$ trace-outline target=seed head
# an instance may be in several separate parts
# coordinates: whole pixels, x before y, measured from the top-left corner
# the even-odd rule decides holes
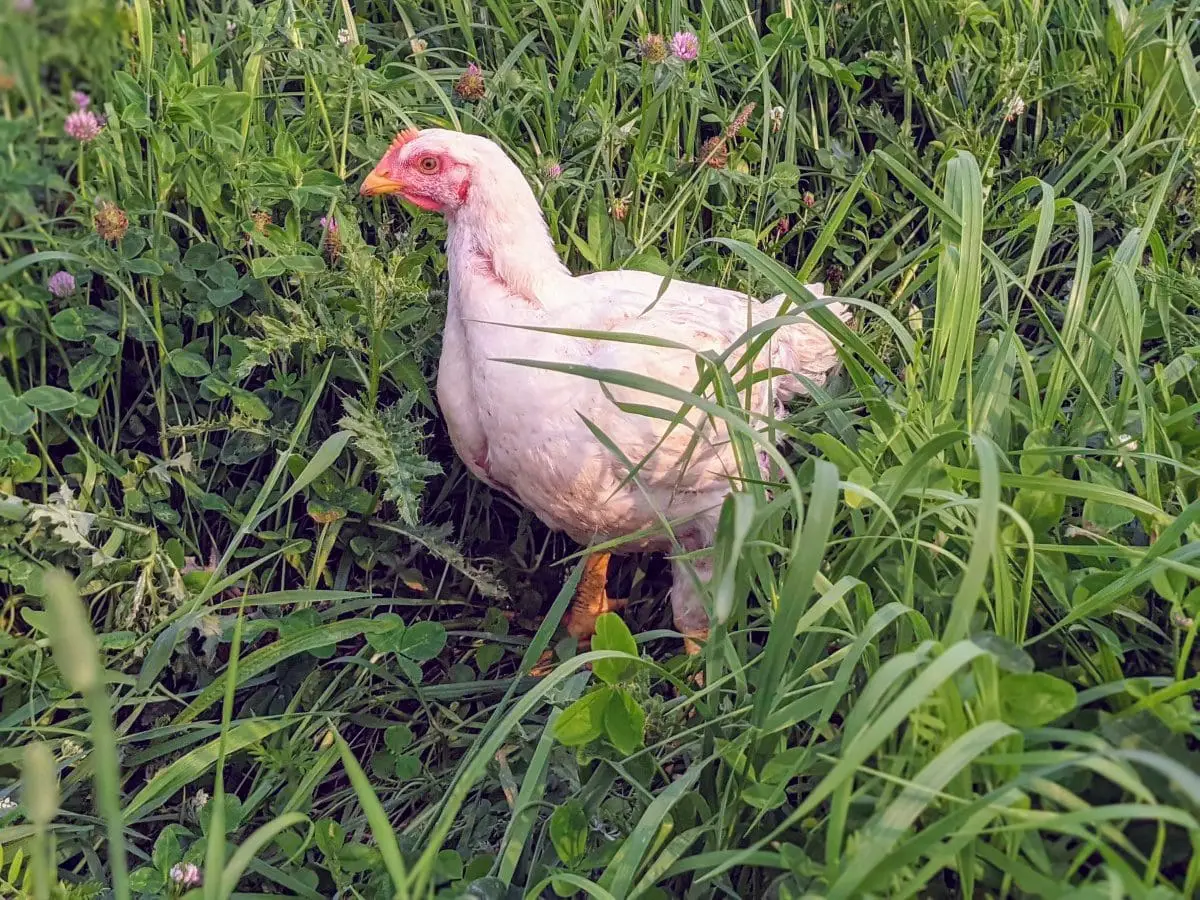
[[[722,134],[708,138],[702,145],[699,152],[699,158],[702,163],[714,169],[724,169],[728,163],[728,151],[725,145],[725,138]]]
[[[412,38],[410,41],[410,47],[412,54],[418,56],[424,54],[428,48],[428,44],[426,40],[419,38]]]
[[[689,31],[681,31],[674,34],[671,41],[671,52],[678,59],[685,62],[693,61],[698,57],[700,48],[698,36]]]
[[[59,759],[66,759],[73,758],[80,755],[84,752],[84,748],[78,742],[73,739],[68,737],[63,740],[59,747]]]
[[[811,209],[815,206],[815,197],[812,192],[804,192],[802,199],[804,206]]]
[[[67,135],[82,143],[89,142],[98,137],[105,124],[104,119],[92,111],[85,109],[79,109],[69,114],[64,121],[64,129]]]
[[[844,281],[845,275],[843,268],[837,264],[830,264],[827,268],[825,274],[825,280],[830,290],[836,292],[840,287]]]
[[[559,180],[563,173],[563,169],[561,164],[555,160],[548,160],[543,167],[543,173],[546,180],[551,181]]]
[[[628,215],[629,209],[629,202],[627,198],[622,197],[618,197],[614,199],[610,208],[610,213],[616,221],[624,221]]]
[[[757,105],[754,101],[745,106],[731,122],[726,130],[725,134],[726,140],[734,137],[748,122],[753,112]]]
[[[209,802],[211,798],[207,791],[203,789],[198,789],[188,801],[191,808],[192,814],[198,819],[201,811]]]
[[[171,881],[181,888],[190,888],[200,886],[202,882],[202,876],[199,867],[193,863],[187,862],[176,864],[170,868],[169,875]]]
[[[126,213],[114,203],[107,201],[101,201],[93,219],[93,224],[96,232],[103,240],[115,242],[120,241],[125,235],[129,226],[129,221]]]
[[[351,35],[348,28],[340,28],[337,34],[337,41],[339,45],[344,47],[350,44],[351,39]]]
[[[776,133],[782,129],[785,114],[785,110],[783,106],[774,106],[769,111],[769,119],[772,131]]]
[[[480,69],[475,63],[470,63],[463,74],[454,85],[454,92],[462,100],[469,102],[477,102],[483,99],[486,93],[486,85]]]
[[[251,219],[254,224],[254,230],[260,234],[265,234],[267,226],[270,225],[272,220],[270,211],[257,210],[251,213]]]
[[[649,33],[638,41],[638,52],[644,61],[653,65],[660,64],[668,58],[668,50],[666,42],[662,36],[656,33]]]
[[[63,298],[74,292],[76,288],[76,281],[73,275],[66,271],[58,271],[47,280],[47,287],[51,293],[56,297]]]
[[[342,244],[339,234],[339,227],[337,221],[331,216],[320,216],[319,224],[323,231],[323,247],[332,261],[338,257],[342,249]]]

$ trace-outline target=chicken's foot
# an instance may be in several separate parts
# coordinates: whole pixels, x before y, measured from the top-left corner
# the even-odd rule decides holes
[[[607,575],[611,554],[607,552],[596,552],[586,558],[582,575],[566,617],[565,623],[568,633],[577,640],[580,647],[588,647],[596,629],[596,620],[605,613],[619,611],[626,606],[627,600],[609,597],[607,593]]]
[[[584,563],[584,569],[564,621],[568,634],[576,639],[578,647],[582,650],[588,649],[596,628],[596,620],[605,613],[618,611],[625,608],[627,600],[623,598],[612,598],[607,593],[607,582],[608,566],[611,554],[607,552],[597,552],[588,556]],[[548,673],[554,666],[554,650],[546,650],[530,672],[531,676],[540,677]]]

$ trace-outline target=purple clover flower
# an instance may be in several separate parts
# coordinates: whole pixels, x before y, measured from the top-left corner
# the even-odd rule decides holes
[[[90,106],[91,100],[90,96],[85,92],[76,90],[72,92],[71,97],[73,102],[77,109],[84,110]]]
[[[98,137],[105,124],[104,119],[89,109],[78,109],[67,116],[64,122],[64,129],[67,135],[82,143],[86,143]]]
[[[50,277],[47,282],[47,288],[55,297],[63,298],[74,292],[76,288],[76,281],[73,275],[64,270],[57,272]]]
[[[698,37],[690,31],[681,31],[674,34],[670,43],[671,51],[676,58],[686,62],[695,60],[699,55],[700,46]]]

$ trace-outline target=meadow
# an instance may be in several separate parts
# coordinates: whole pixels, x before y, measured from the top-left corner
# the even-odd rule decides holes
[[[1162,0],[478,0],[0,0],[0,894],[4,898],[780,898],[1192,898],[1200,894],[1200,653],[1200,391],[1197,4]],[[627,557],[613,578],[631,604],[582,654],[558,626],[579,575],[579,548],[467,474],[450,447],[432,392],[446,298],[445,223],[436,215],[357,191],[395,133],[406,126],[450,128],[494,137],[519,161],[573,272],[632,267],[804,302],[803,282],[820,281],[855,309],[837,376],[770,426],[781,452],[774,484],[759,478],[735,373],[713,359],[707,386],[652,385],[667,405],[694,405],[738,427],[746,476],[723,510],[709,600],[716,625],[700,657],[685,657],[671,624],[662,559]]]

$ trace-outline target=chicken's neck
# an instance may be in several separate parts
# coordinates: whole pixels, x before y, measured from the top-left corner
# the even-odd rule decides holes
[[[538,202],[518,169],[513,165],[511,172],[499,172],[475,180],[470,187],[469,201],[449,219],[447,251],[452,293],[464,318],[484,318],[507,310],[490,308],[503,304],[503,296],[510,296],[515,309],[543,310],[563,294],[554,286],[571,275],[558,257]]]

